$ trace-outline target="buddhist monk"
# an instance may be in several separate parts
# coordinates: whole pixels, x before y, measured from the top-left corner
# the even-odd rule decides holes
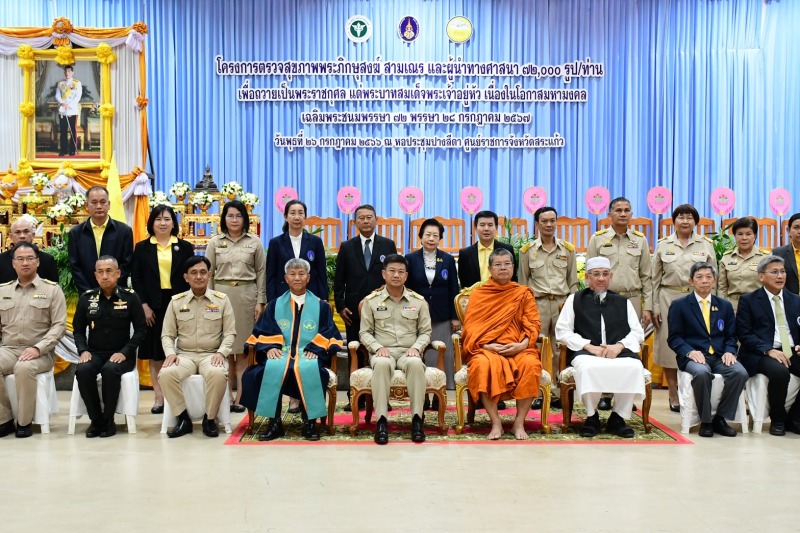
[[[539,312],[530,288],[511,281],[514,268],[514,259],[511,253],[504,249],[496,248],[489,257],[490,279],[473,290],[469,302],[464,324],[463,346],[468,367],[469,390],[474,401],[481,401],[492,422],[492,427],[487,437],[490,441],[502,437],[503,429],[497,406],[499,400],[515,398],[517,411],[512,430],[516,440],[527,440],[528,436],[524,429],[524,422],[533,400],[537,396],[542,367],[536,344],[540,330]]]

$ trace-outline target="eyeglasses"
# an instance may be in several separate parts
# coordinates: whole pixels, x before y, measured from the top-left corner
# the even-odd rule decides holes
[[[769,274],[769,275],[777,277],[778,276],[785,276],[787,271],[783,270],[769,270],[771,271],[766,271],[765,274]]]
[[[591,271],[586,274],[594,278],[598,279],[602,279],[607,278],[611,276],[611,272],[601,271],[599,272],[595,271]]]
[[[387,269],[386,272],[390,275],[401,275],[401,276],[406,274],[406,270],[399,270],[391,269]]]
[[[226,217],[224,218],[231,220],[239,220],[244,218],[243,215],[239,214],[226,214]]]
[[[24,256],[22,257],[14,257],[13,260],[14,261],[18,263],[32,263],[38,260],[38,257],[34,256]]]

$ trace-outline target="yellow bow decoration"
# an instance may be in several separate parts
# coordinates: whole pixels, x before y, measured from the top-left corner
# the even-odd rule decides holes
[[[63,162],[59,171],[58,174],[62,174],[67,176],[71,178],[75,178],[77,176],[77,172],[73,167],[71,162]]]
[[[18,63],[19,66],[24,69],[29,70],[33,69],[35,65],[34,52],[30,45],[22,45],[18,48],[17,55],[20,59]]]
[[[33,175],[33,169],[29,162],[26,158],[20,158],[17,169],[17,174],[18,178],[22,179],[26,179]]]
[[[113,117],[115,113],[115,107],[111,104],[107,103],[100,106],[99,110],[102,117],[109,118]]]
[[[144,170],[137,166],[135,166],[131,173],[135,179],[137,177],[141,174],[144,173]]]
[[[35,110],[35,105],[31,102],[25,102],[19,105],[19,109],[21,114],[26,117],[30,117],[34,114]]]
[[[105,43],[100,43],[97,48],[96,55],[98,62],[105,64],[110,64],[117,60],[117,55],[114,53],[109,45]]]
[[[105,179],[107,180],[109,172],[110,167],[111,165],[109,161],[102,160],[101,163],[101,178]]]
[[[148,26],[144,23],[140,21],[135,23],[134,23],[131,28],[131,29],[136,31],[141,34],[144,35],[148,33]]]
[[[60,17],[55,19],[52,25],[52,34],[59,34],[63,35],[54,37],[54,43],[57,47],[69,44],[69,40],[67,35],[73,32],[73,27],[71,21],[65,17]]]
[[[72,46],[60,46],[56,48],[56,62],[60,65],[73,65],[75,62]]]
[[[145,97],[139,95],[136,99],[137,105],[138,105],[140,109],[142,109],[146,108],[149,103],[149,99]]]

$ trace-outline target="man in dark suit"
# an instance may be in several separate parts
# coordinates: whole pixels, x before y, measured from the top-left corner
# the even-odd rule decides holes
[[[763,287],[741,297],[736,319],[736,327],[740,342],[739,358],[751,377],[758,373],[765,375],[769,381],[767,388],[771,423],[770,435],[783,436],[787,430],[800,434],[800,401],[796,400],[787,414],[785,407],[790,374],[800,377],[800,324],[800,297],[784,289],[787,275],[783,258],[769,254],[758,263],[758,275]]]
[[[133,238],[131,228],[124,223],[111,219],[108,213],[110,206],[108,191],[104,187],[94,186],[87,191],[87,205],[90,219],[70,229],[68,246],[70,265],[75,285],[80,293],[99,286],[94,276],[96,260],[103,255],[113,256],[118,262],[121,273],[119,285],[126,288],[133,250]]]
[[[734,419],[739,398],[748,378],[747,372],[734,354],[737,350],[735,319],[732,305],[727,301],[710,294],[716,284],[717,274],[714,266],[706,262],[697,262],[691,266],[689,283],[694,288],[694,292],[673,302],[669,310],[668,319],[669,332],[668,345],[675,352],[679,369],[693,375],[692,386],[701,420],[699,435],[703,437],[712,437],[715,432],[728,437],[736,437],[736,431],[728,425],[725,419]],[[711,399],[711,388],[714,374],[720,374],[725,383],[716,415],[712,418]]]
[[[800,294],[800,282],[798,272],[800,269],[800,213],[795,213],[789,219],[787,229],[787,234],[790,240],[789,244],[774,249],[773,254],[784,259],[785,264],[786,276],[785,289],[793,294]]]
[[[358,307],[361,300],[384,283],[382,275],[383,261],[386,256],[397,253],[394,241],[376,234],[377,215],[373,205],[362,205],[355,210],[355,221],[359,234],[343,243],[337,256],[334,284],[334,294],[336,309],[345,323],[347,342],[359,340],[360,318]]]
[[[480,281],[485,281],[489,279],[488,258],[493,250],[499,248],[505,249],[511,252],[514,258],[514,271],[511,281],[517,282],[517,260],[512,246],[495,240],[498,233],[498,217],[493,211],[480,211],[474,216],[473,229],[478,236],[478,242],[459,251],[458,260],[458,271],[461,288],[467,288]]]
[[[32,243],[35,233],[35,227],[28,217],[23,217],[12,223],[9,232],[9,236],[13,247],[22,242]],[[54,258],[50,255],[40,250],[37,253],[39,260],[38,274],[41,278],[58,283],[59,281],[58,270]],[[17,279],[17,274],[12,265],[12,258],[13,248],[0,254],[0,284],[8,282]]]

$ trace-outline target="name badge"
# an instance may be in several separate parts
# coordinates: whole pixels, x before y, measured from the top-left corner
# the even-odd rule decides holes
[[[189,312],[190,310],[188,306],[184,305],[183,307],[179,309],[179,311],[180,313]]]
[[[381,306],[377,307],[376,311],[388,311],[388,307],[384,306]]]

